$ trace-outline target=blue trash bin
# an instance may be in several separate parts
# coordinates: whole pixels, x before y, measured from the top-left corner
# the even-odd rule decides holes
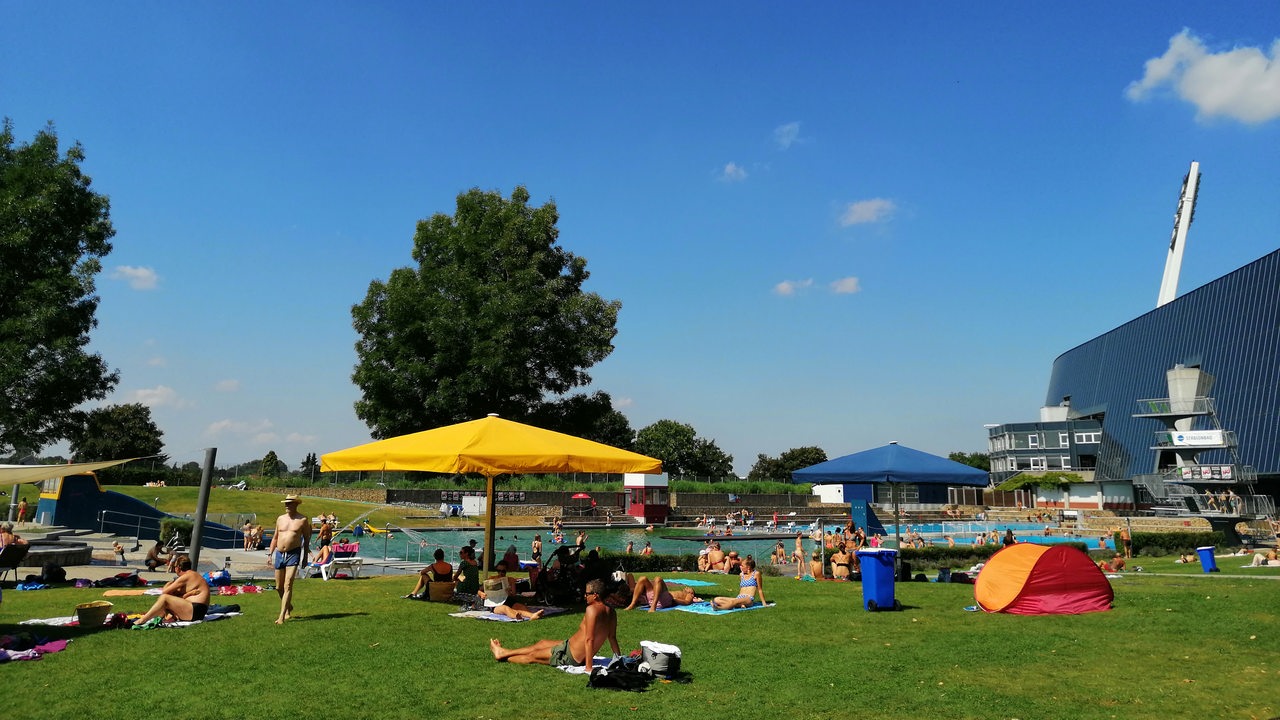
[[[1199,547],[1196,550],[1198,555],[1204,572],[1207,573],[1219,572],[1214,554],[1215,547],[1211,546]]]
[[[864,609],[869,611],[897,609],[899,607],[894,596],[895,570],[897,551],[893,549],[877,548],[860,550],[856,553],[861,567],[863,601]]]

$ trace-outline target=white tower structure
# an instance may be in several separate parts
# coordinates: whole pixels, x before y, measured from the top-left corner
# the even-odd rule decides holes
[[[1198,192],[1199,162],[1193,161],[1183,183],[1182,191],[1175,216],[1175,221],[1164,272],[1157,302],[1157,308],[1175,299],[1187,234],[1194,217],[1194,210]]]

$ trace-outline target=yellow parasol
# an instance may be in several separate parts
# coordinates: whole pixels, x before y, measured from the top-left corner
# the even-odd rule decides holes
[[[321,472],[390,470],[453,473],[477,473],[485,476],[487,508],[483,568],[488,573],[495,523],[494,482],[496,475],[581,472],[604,473],[661,473],[661,461],[604,444],[500,418],[492,414],[485,418],[374,442],[321,455]]]

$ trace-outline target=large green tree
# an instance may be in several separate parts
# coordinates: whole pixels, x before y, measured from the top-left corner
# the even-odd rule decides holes
[[[828,458],[824,450],[814,445],[789,449],[776,459],[763,454],[757,455],[757,461],[747,476],[747,480],[772,480],[786,482],[791,481],[791,473],[797,470],[827,461]]]
[[[271,449],[262,460],[259,466],[259,476],[265,478],[278,478],[288,470],[287,465],[279,459],[275,451]]]
[[[673,476],[691,476],[723,478],[732,476],[732,456],[723,452],[713,440],[698,437],[696,431],[691,425],[664,418],[644,428],[636,434],[635,451],[663,461],[663,470]]]
[[[538,426],[552,429],[623,449],[633,449],[636,434],[625,415],[613,408],[611,396],[602,390],[591,394],[578,394],[546,403],[529,416],[529,422]]]
[[[611,353],[619,304],[581,289],[588,276],[586,261],[558,246],[558,212],[553,202],[531,208],[527,189],[517,186],[509,198],[476,189],[458,195],[454,215],[440,213],[418,223],[411,254],[416,266],[394,269],[386,281],[371,281],[365,300],[352,308],[358,360],[352,378],[363,395],[354,408],[378,439],[495,414],[524,421],[567,392],[590,382],[587,369]]]
[[[6,119],[0,132],[0,454],[17,449],[33,451],[70,436],[84,423],[84,413],[76,410],[83,402],[104,398],[119,380],[99,355],[86,352],[98,303],[93,279],[101,269],[100,259],[111,251],[110,238],[114,235],[107,198],[90,190],[91,179],[80,170],[85,154],[77,143],[60,155],[58,138],[52,125],[37,133],[32,142],[15,144],[12,122]]]
[[[957,451],[949,453],[948,459],[986,471],[990,472],[990,458],[988,454],[979,452],[968,453],[961,451]]]
[[[108,406],[90,411],[86,414],[85,424],[71,437],[70,448],[76,460],[82,462],[156,456],[163,452],[163,433],[154,422],[149,407],[138,403]],[[157,458],[162,464],[168,460],[162,456]]]

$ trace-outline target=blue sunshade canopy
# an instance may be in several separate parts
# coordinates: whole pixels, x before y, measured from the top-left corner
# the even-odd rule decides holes
[[[895,443],[844,456],[792,472],[792,482],[818,484],[875,483],[929,484],[986,487],[990,480],[986,471]]]

